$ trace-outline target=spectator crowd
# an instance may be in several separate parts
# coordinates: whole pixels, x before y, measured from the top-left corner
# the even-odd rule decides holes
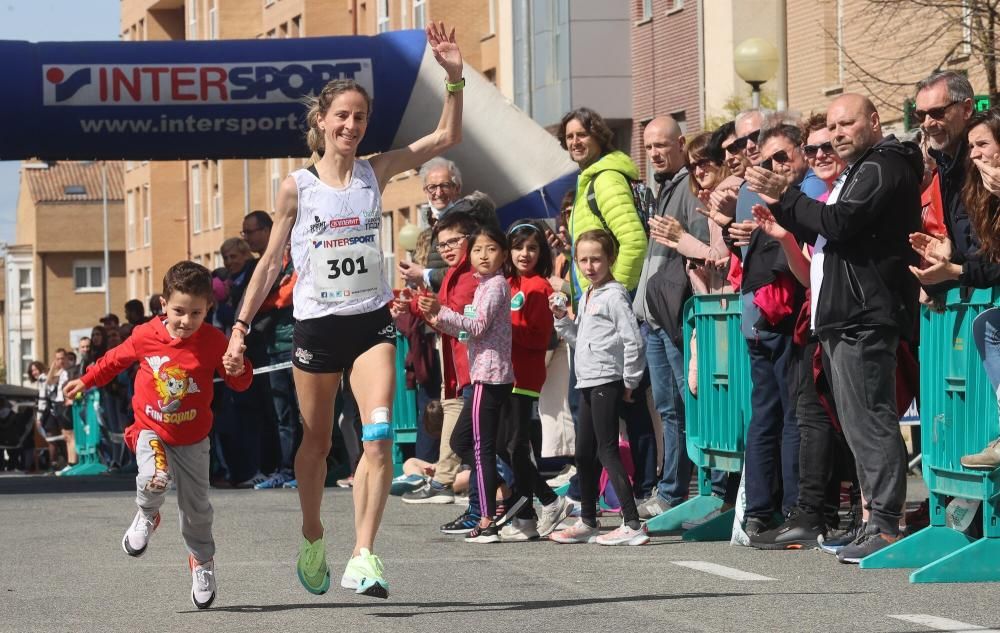
[[[647,188],[630,156],[615,148],[613,134],[599,113],[580,107],[563,116],[557,137],[581,172],[554,218],[521,219],[502,227],[487,193],[464,193],[459,165],[440,157],[419,171],[428,203],[419,220],[423,230],[412,258],[396,266],[404,286],[391,306],[399,336],[408,342],[405,370],[396,380],[417,391],[417,440],[392,491],[408,504],[460,504],[464,509],[439,530],[478,543],[548,538],[555,542],[637,546],[649,540],[643,524],[689,499],[694,468],[686,448],[684,394],[698,392],[697,335],[684,336],[684,302],[693,295],[736,293],[741,304],[741,333],[749,356],[752,384],[743,473],[712,472],[717,511],[683,526],[688,529],[738,506],[735,540],[758,549],[821,548],[853,564],[927,524],[926,510],[905,511],[908,452],[898,420],[918,394],[919,305],[940,306],[945,290],[957,285],[990,288],[1000,284],[1000,111],[974,112],[972,87],[963,75],[935,72],[915,86],[917,132],[903,139],[887,133],[871,99],[846,93],[810,116],[752,108],[712,131],[688,137],[670,115],[657,116],[645,126],[642,142],[652,170]],[[246,356],[261,371],[243,393],[215,383],[211,479],[215,486],[258,489],[295,487],[294,458],[302,433],[292,374],[294,266],[286,249],[280,275],[248,329]],[[136,299],[124,305],[125,322],[108,313],[74,349],[57,349],[50,363],[32,362],[29,375],[38,387],[37,427],[45,450],[20,466],[62,472],[78,461],[64,385],[130,336],[133,327],[160,316],[160,296],[153,296],[147,309]],[[273,217],[263,210],[245,216],[241,233],[219,246],[225,267],[213,271],[212,325],[229,334],[253,271],[269,240]],[[134,367],[100,390],[101,458],[113,471],[136,468],[120,437],[130,422]],[[347,380],[337,396],[330,479],[347,488],[362,452],[361,419]],[[975,344],[994,389],[1000,387],[1000,311],[991,308],[975,320]],[[961,461],[968,469],[1000,467],[1000,439]],[[600,530],[601,513],[623,517],[613,531]]]

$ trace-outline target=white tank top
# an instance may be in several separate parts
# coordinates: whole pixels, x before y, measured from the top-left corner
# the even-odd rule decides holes
[[[296,221],[291,233],[291,254],[298,277],[293,292],[294,317],[299,320],[316,318],[333,314],[348,315],[371,312],[392,301],[392,292],[385,275],[381,241],[382,208],[378,182],[368,160],[355,160],[351,180],[347,188],[337,189],[324,183],[308,169],[300,169],[291,174],[297,183],[298,205]]]

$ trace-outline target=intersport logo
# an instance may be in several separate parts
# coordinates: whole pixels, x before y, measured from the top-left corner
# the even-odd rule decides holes
[[[307,60],[221,64],[96,64],[92,65],[60,64],[43,66],[43,104],[49,106],[205,105],[275,103],[298,103],[304,95],[317,95],[329,81],[336,79],[355,79],[374,97],[374,91],[371,59],[342,59],[338,60]]]

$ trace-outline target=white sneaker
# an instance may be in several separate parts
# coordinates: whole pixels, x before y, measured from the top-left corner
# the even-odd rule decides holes
[[[153,520],[148,520],[140,509],[136,514],[132,523],[125,533],[122,539],[122,548],[129,555],[135,557],[141,556],[147,548],[149,539],[160,523],[160,515],[158,511]]]
[[[553,488],[557,488],[568,483],[572,477],[576,474],[576,467],[572,464],[567,464],[556,476],[546,481],[549,486]]]
[[[549,539],[555,542],[563,544],[594,543],[601,532],[598,527],[591,527],[586,525],[581,518],[577,523],[570,527],[560,531],[550,534]]]
[[[549,505],[543,506],[541,514],[537,523],[537,531],[540,536],[547,536],[553,532],[569,515],[572,509],[570,504],[565,497],[557,497],[556,501]]]
[[[500,531],[500,539],[504,542],[521,542],[533,540],[537,540],[540,536],[540,532],[536,529],[536,521],[532,519],[520,519],[514,518],[511,522],[504,526]]]
[[[254,488],[258,485],[266,481],[269,478],[259,471],[249,479],[239,483],[234,487],[241,489]]]
[[[191,599],[193,604],[199,609],[205,609],[211,606],[216,596],[216,582],[214,574],[214,559],[204,563],[198,563],[193,556],[189,556],[189,565],[192,575],[192,586]]]
[[[650,540],[644,529],[641,526],[638,530],[630,528],[627,524],[622,524],[619,528],[609,533],[597,537],[594,541],[598,544],[608,546],[625,545],[634,546],[647,544]]]

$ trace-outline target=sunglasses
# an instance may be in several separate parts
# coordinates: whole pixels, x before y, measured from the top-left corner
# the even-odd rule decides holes
[[[702,158],[691,163],[691,169],[698,168],[705,170],[708,170],[718,165],[710,158]]]
[[[726,149],[728,153],[735,156],[737,154],[743,152],[746,148],[749,142],[753,141],[756,145],[760,130],[758,129],[744,136],[736,138]]]
[[[817,145],[810,145],[808,144],[803,147],[803,151],[807,157],[812,158],[816,156],[820,150],[829,155],[834,152],[832,142],[828,141]]]
[[[789,154],[783,150],[779,150],[773,154],[770,158],[771,162],[776,162],[781,164],[785,164],[791,161]]]
[[[926,120],[926,117],[929,116],[933,119],[938,121],[943,120],[948,109],[954,105],[962,102],[960,101],[953,101],[945,105],[925,110],[915,110],[913,114],[917,122],[921,123]]]

